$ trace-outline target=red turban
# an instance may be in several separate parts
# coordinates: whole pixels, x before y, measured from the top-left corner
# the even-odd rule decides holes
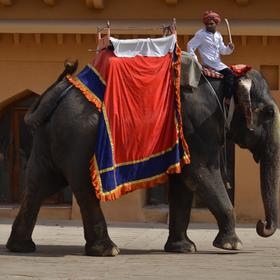
[[[206,24],[211,20],[212,20],[217,24],[219,24],[221,22],[221,18],[219,14],[212,11],[206,11],[203,15],[203,23]]]

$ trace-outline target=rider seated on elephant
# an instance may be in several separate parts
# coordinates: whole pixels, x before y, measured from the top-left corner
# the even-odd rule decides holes
[[[220,15],[212,11],[206,11],[203,16],[203,22],[205,27],[196,32],[193,38],[188,42],[187,47],[188,53],[192,55],[197,59],[195,52],[197,48],[198,49],[202,62],[203,66],[211,68],[224,75],[224,97],[226,106],[229,106],[231,98],[233,94],[234,74],[232,70],[226,65],[221,61],[220,54],[224,55],[228,55],[232,53],[234,49],[234,45],[230,42],[226,47],[224,43],[222,35],[216,30],[218,25],[221,21]]]

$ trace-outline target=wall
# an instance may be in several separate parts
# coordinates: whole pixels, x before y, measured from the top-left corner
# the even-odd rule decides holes
[[[167,4],[165,0],[130,0],[128,5],[128,0],[104,0],[104,9],[89,9],[85,3],[87,1],[77,0],[66,0],[54,1],[56,6],[47,6],[44,1],[36,0],[31,0],[27,1],[21,0],[13,1],[15,4],[9,7],[4,7],[0,5],[0,18],[3,19],[15,18],[20,19],[40,18],[41,19],[97,19],[107,20],[124,19],[164,19],[164,20],[175,17],[178,19],[199,19],[205,10],[214,10],[220,13],[230,19],[236,19],[249,20],[256,19],[260,20],[267,19],[279,19],[280,2],[273,0],[249,0],[247,5],[243,5],[237,4],[243,1],[229,0],[201,0],[197,1],[191,0],[178,0],[176,5]]]
[[[57,43],[57,37],[53,34],[44,34],[41,38],[41,44],[36,44],[33,37],[28,34],[21,35],[19,43],[14,44],[12,35],[6,34],[1,36],[0,47],[1,45],[0,60],[0,81],[3,86],[0,96],[0,102],[4,100],[8,97],[17,93],[27,88],[32,90],[38,93],[42,93],[56,78],[64,69],[63,64],[65,59],[70,58],[78,58],[79,60],[80,69],[93,58],[94,53],[88,50],[95,49],[95,36],[87,35],[83,35],[83,41],[81,44],[77,44],[74,39],[74,35],[64,35],[63,39],[63,43]]]

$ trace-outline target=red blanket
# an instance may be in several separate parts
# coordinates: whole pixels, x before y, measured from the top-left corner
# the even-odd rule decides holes
[[[146,188],[165,181],[168,173],[180,173],[182,165],[190,162],[188,148],[183,138],[180,114],[179,83],[179,72],[174,75],[178,77],[176,87],[173,82],[174,70],[172,66],[172,53],[162,57],[150,57],[136,56],[131,58],[115,57],[111,51],[101,51],[91,65],[86,67],[76,78],[71,80],[84,94],[89,100],[97,105],[101,112],[98,135],[95,152],[91,165],[92,182],[95,188],[97,197],[103,201],[116,199],[123,194],[139,188]],[[180,71],[178,66],[176,70]]]
[[[115,148],[115,163],[117,164],[132,161],[142,160],[154,154],[157,154],[171,148],[177,142],[174,110],[175,106],[174,95],[172,91],[171,62],[170,53],[164,57],[160,58],[139,56],[131,58],[111,58],[108,78],[104,101],[109,124],[111,129],[112,138]]]

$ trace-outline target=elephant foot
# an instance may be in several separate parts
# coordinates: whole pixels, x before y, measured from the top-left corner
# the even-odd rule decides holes
[[[110,240],[104,240],[102,241],[101,241],[93,243],[87,242],[85,246],[85,251],[86,255],[91,256],[114,256],[118,255],[120,251],[116,244]]]
[[[165,252],[182,253],[192,253],[197,251],[196,245],[189,239],[173,241],[169,239],[168,239],[164,247]]]
[[[31,240],[18,240],[9,238],[8,243],[7,241],[6,247],[7,249],[13,252],[24,253],[31,253],[35,251],[36,250],[36,246],[34,242],[30,239]]]
[[[228,250],[241,250],[243,247],[241,240],[239,239],[235,233],[231,234],[219,233],[213,242],[213,246],[214,246],[221,249]]]

